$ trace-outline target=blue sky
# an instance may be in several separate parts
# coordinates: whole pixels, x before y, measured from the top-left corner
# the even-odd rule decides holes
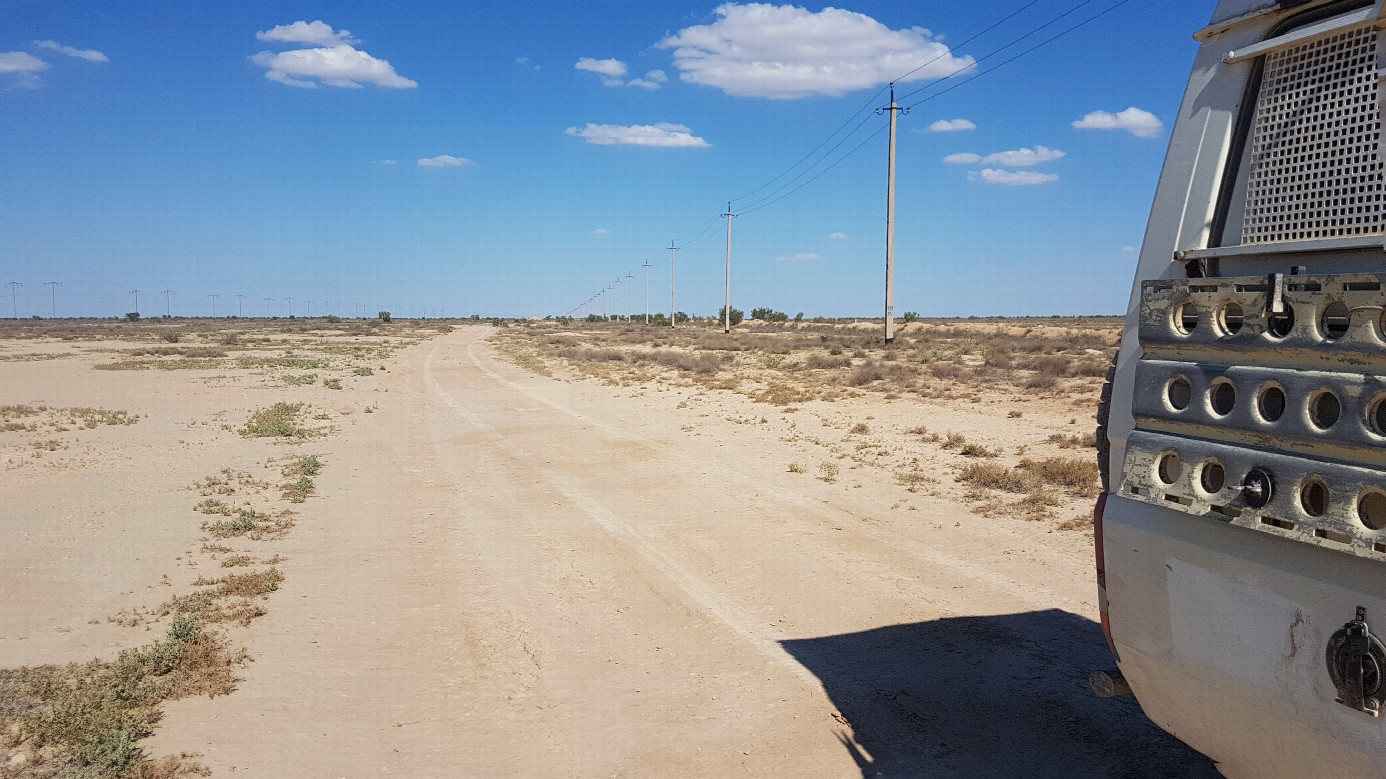
[[[722,305],[727,200],[740,215],[733,222],[733,306],[832,316],[880,316],[884,278],[886,133],[870,108],[885,105],[884,82],[924,65],[896,90],[913,109],[898,121],[896,310],[934,316],[1121,313],[1156,181],[1196,45],[1190,34],[1209,20],[1214,3],[1127,2],[1078,30],[995,70],[986,69],[1119,1],[845,2],[842,7],[669,2],[127,2],[0,2],[0,280],[17,282],[18,315],[50,314],[49,281],[57,281],[58,315],[119,315],[133,309],[134,288],[144,314],[163,314],[165,288],[176,316],[221,313],[257,315],[326,310],[501,316],[564,314],[631,272],[634,308],[642,312],[647,258],[653,309],[668,310],[670,241],[678,239],[679,310],[707,315]],[[750,209],[803,168],[749,196],[847,123],[847,131],[864,122],[825,162],[866,143],[810,183],[776,202]],[[1069,15],[987,60],[983,56],[1076,7]],[[10,287],[4,287],[0,315],[11,316]],[[1019,14],[972,41],[967,40],[1017,10]]]

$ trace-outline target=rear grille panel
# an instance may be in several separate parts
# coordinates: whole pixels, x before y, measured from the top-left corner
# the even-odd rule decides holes
[[[1383,167],[1379,150],[1381,125],[1379,101],[1379,32],[1369,23],[1267,55],[1252,128],[1250,163],[1241,240],[1243,245],[1379,234],[1383,233]]]

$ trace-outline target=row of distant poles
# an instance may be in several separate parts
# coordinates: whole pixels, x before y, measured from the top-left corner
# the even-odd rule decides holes
[[[11,289],[12,307],[12,317],[18,320],[17,297],[16,290],[24,285],[16,280],[4,283]],[[56,318],[56,288],[63,286],[60,281],[43,282],[50,290],[51,317]],[[171,316],[171,295],[176,294],[174,290],[166,289],[157,293],[164,296],[166,305],[166,316]],[[139,296],[145,292],[138,289],[128,291],[133,300],[135,314],[140,312]],[[219,294],[208,294],[211,304],[212,316],[216,318],[216,303],[223,296]],[[237,317],[244,317],[244,295],[237,294]],[[305,316],[311,317],[312,300],[300,299],[305,305]],[[289,316],[293,318],[293,297],[286,297]],[[275,299],[267,296],[265,300],[267,312],[269,312]],[[355,304],[356,316],[360,316],[360,303]],[[331,310],[332,301],[323,301],[324,306]],[[424,308],[424,316],[427,317],[428,309]],[[436,308],[433,315],[438,316]]]
[[[893,314],[894,280],[895,166],[897,114],[909,114],[910,109],[899,107],[895,100],[894,85],[893,81],[890,85],[890,106],[876,109],[877,115],[889,112],[886,254],[885,304],[884,309],[884,343],[892,343],[895,337],[895,328]],[[727,211],[719,216],[727,219],[726,253],[725,300],[723,312],[724,333],[730,334],[731,249],[732,245],[731,230],[732,221],[736,216],[728,202]],[[671,264],[671,290],[670,327],[677,325],[676,287],[676,255],[678,248],[672,240],[669,248]],[[574,312],[601,298],[605,304],[606,293],[615,289],[622,281],[618,278],[615,283],[579,306]],[[647,258],[642,267],[646,268],[645,281],[645,292],[646,300],[645,323],[649,324],[649,288],[648,273],[650,266]],[[630,291],[629,284],[632,274],[627,273],[628,294],[627,319],[630,319]]]

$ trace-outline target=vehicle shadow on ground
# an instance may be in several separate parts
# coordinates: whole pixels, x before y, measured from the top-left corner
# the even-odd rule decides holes
[[[843,743],[866,777],[1022,776],[1089,777],[1218,777],[1210,761],[1148,721],[1133,698],[1097,699],[1085,682],[1090,671],[1115,666],[1097,622],[1056,609],[988,617],[962,617],[885,627],[857,633],[781,642],[786,650],[817,676],[852,730],[842,732]]]

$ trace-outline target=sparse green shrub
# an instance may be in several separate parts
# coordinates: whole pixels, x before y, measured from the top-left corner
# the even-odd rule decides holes
[[[324,387],[335,390],[339,390],[343,389],[340,379],[334,378],[330,379],[324,379],[323,382]]]
[[[282,378],[286,383],[294,386],[309,385],[314,384],[317,379],[317,374],[285,374]]]
[[[373,375],[372,369],[368,367],[361,367],[354,369],[353,374],[359,376],[369,376]]]
[[[912,311],[905,311],[902,316],[902,321],[905,323],[911,323],[919,320],[919,313]]]
[[[791,462],[788,466],[788,472],[793,473],[805,473],[807,469],[804,465],[796,461],[797,462]]]
[[[391,322],[391,313],[388,311],[379,311],[378,314],[378,318],[380,322],[385,323]]]
[[[821,461],[818,468],[822,480],[830,483],[835,481],[839,473],[839,466],[835,463],[827,461]]]
[[[313,480],[307,476],[300,476],[297,480],[286,488],[285,495],[291,503],[301,503],[305,502],[307,497],[316,489]]]
[[[297,418],[303,407],[302,403],[292,403],[277,402],[272,407],[254,412],[250,419],[240,431],[241,435],[247,437],[261,437],[302,438],[307,436],[308,430],[297,426]]]

